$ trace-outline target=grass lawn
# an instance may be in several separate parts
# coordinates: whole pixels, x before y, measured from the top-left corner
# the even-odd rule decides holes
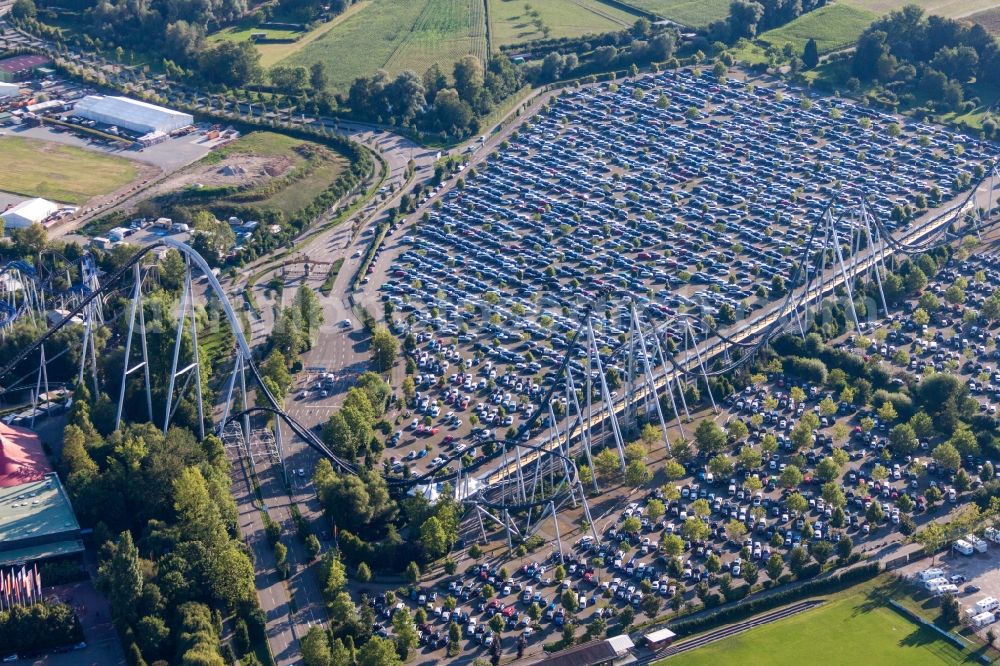
[[[951,18],[963,17],[973,13],[999,6],[1000,1],[996,0],[838,0],[845,4],[855,7],[869,10],[879,14],[885,13],[902,7],[908,4],[915,4],[923,7],[928,14],[935,14]]]
[[[803,15],[783,26],[759,35],[758,40],[781,48],[787,43],[791,43],[796,53],[800,55],[806,43],[811,38],[815,39],[820,53],[825,53],[854,43],[864,30],[869,26],[877,15],[873,12],[843,4],[835,4],[826,6]]]
[[[305,33],[283,30],[260,29],[247,26],[235,26],[216,33],[209,37],[209,42],[226,40],[231,41],[244,41],[249,39],[251,32],[266,32],[269,38],[298,38],[294,43],[267,44],[257,44],[256,48],[261,55],[261,66],[268,68],[289,57],[324,35],[336,26],[360,11],[369,4],[371,0],[360,0],[345,11],[330,21],[321,24],[311,31]]]
[[[349,16],[284,60],[282,64],[308,66],[317,61],[326,62],[333,89],[344,91],[356,77],[370,75],[380,69],[396,74],[408,68],[421,75],[436,62],[449,74],[453,63],[466,54],[485,56],[487,50],[482,0],[372,0],[369,4]]]
[[[703,27],[716,20],[725,18],[729,15],[730,0],[624,0],[627,4],[687,26],[696,27]]]
[[[873,588],[871,584],[854,587],[840,594],[831,595],[824,605],[773,623],[768,624],[662,661],[655,666],[714,666],[721,663],[732,663],[744,665],[793,666],[805,663],[821,663],[825,666],[871,664],[905,664],[909,666],[934,666],[972,661],[972,652],[954,647],[931,629],[918,625],[884,603],[881,593],[886,588]]]
[[[544,32],[533,22],[535,18],[524,6],[529,5],[538,12],[538,19],[550,29],[549,38],[576,37],[586,34],[617,31],[634,23],[638,16],[603,3],[599,0],[540,0],[535,2],[522,0],[487,0],[489,4],[492,36],[495,46],[520,43],[545,38]]]
[[[68,145],[16,136],[0,135],[0,189],[25,196],[36,196],[72,204],[82,204],[94,196],[109,193],[125,185],[136,178],[138,173],[137,167],[130,160]]]

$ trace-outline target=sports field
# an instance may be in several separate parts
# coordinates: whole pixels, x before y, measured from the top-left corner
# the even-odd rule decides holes
[[[652,13],[663,18],[691,27],[703,27],[716,20],[725,18],[729,15],[730,0],[623,0],[627,4]]]
[[[549,29],[548,38],[577,37],[585,34],[617,31],[634,24],[640,15],[626,12],[597,0],[487,0],[489,4],[492,37],[495,46],[520,43],[546,38],[545,27]]]
[[[969,654],[958,650],[931,629],[919,626],[890,607],[870,598],[864,591],[835,598],[816,608],[751,630],[659,662],[656,666],[713,666],[724,663],[745,665],[790,666],[813,663],[829,666],[857,666],[863,664],[904,664],[908,666],[937,666],[962,663]]]
[[[487,52],[485,12],[481,0],[372,0],[368,4],[284,60],[282,64],[307,66],[318,61],[326,63],[333,89],[345,90],[356,77],[370,75],[383,68],[393,75],[409,68],[420,75],[436,62],[449,74],[455,62],[465,55],[474,54],[485,60]]]
[[[16,136],[4,135],[0,139],[0,189],[15,194],[44,198],[71,204],[81,204],[95,196],[112,192],[134,180],[138,174],[138,167],[130,160],[68,145]]]
[[[787,43],[791,43],[796,53],[801,54],[806,42],[811,38],[815,39],[820,53],[824,53],[853,44],[877,16],[874,12],[842,4],[835,4],[826,6],[803,15],[779,28],[765,32],[757,37],[761,41],[781,48]]]

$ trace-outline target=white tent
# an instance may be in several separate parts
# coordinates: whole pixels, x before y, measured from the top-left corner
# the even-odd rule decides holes
[[[59,209],[59,205],[44,199],[36,198],[25,201],[10,209],[0,214],[6,228],[24,228],[36,223],[40,223]]]
[[[124,128],[139,133],[170,132],[192,124],[194,118],[189,114],[125,97],[94,95],[90,95],[81,99],[74,108],[74,114],[95,121]]]

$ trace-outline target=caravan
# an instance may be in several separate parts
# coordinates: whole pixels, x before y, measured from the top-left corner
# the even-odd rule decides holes
[[[993,623],[996,619],[993,613],[986,611],[975,615],[968,620],[969,626],[976,630]]]
[[[973,546],[967,541],[963,539],[959,539],[954,542],[953,547],[954,551],[965,556],[971,556],[975,552]]]

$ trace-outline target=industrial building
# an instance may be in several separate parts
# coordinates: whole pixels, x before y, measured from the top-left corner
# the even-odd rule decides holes
[[[0,99],[5,99],[5,98],[18,96],[20,88],[17,84],[0,82]]]
[[[26,80],[31,78],[35,75],[37,70],[51,64],[51,59],[45,56],[35,55],[20,55],[0,60],[0,82],[11,83]]]
[[[193,124],[193,115],[140,101],[118,96],[89,95],[81,99],[74,108],[74,114],[86,119],[128,130],[140,136],[156,134],[165,134]]]
[[[84,549],[80,536],[80,528],[67,495],[46,457],[38,436],[30,430],[0,423],[0,566],[4,566],[81,553]]]
[[[0,216],[3,220],[5,228],[24,228],[36,223],[41,223],[54,213],[59,210],[59,205],[47,200],[39,198],[35,198],[23,202],[3,212]]]

